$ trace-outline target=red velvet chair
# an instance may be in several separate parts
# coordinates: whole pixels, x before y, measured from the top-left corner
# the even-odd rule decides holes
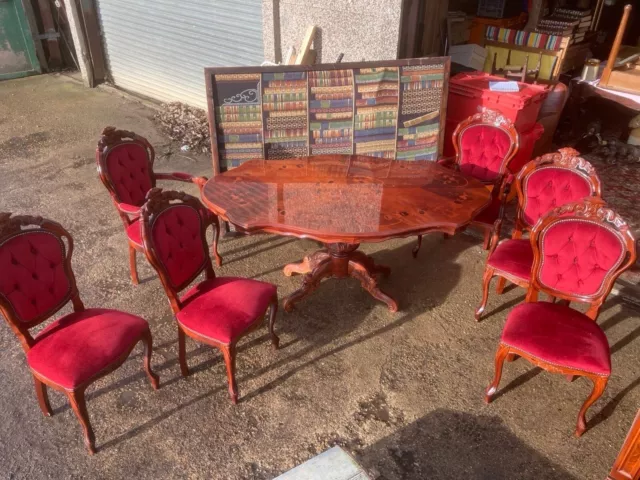
[[[580,437],[586,429],[586,411],[603,393],[611,372],[611,362],[609,345],[605,334],[595,321],[602,304],[610,292],[617,277],[634,263],[636,258],[635,242],[626,223],[599,198],[589,197],[578,203],[568,203],[554,210],[540,220],[533,229],[531,239],[534,255],[531,283],[527,295],[526,302],[515,307],[508,315],[495,358],[495,373],[493,381],[487,389],[485,400],[490,402],[498,387],[505,359],[523,358],[547,371],[564,374],[572,380],[574,376],[585,376],[593,382],[593,390],[580,409],[575,434]],[[586,315],[564,304],[537,301],[539,291],[569,302],[583,302],[589,304]]]
[[[556,153],[546,154],[526,164],[517,175],[515,183],[518,197],[518,205],[515,228],[511,239],[498,241],[502,218],[497,220],[491,249],[488,256],[483,279],[483,293],[481,303],[475,313],[476,320],[480,320],[487,303],[491,279],[495,276],[500,277],[496,289],[498,294],[502,294],[507,280],[523,288],[528,288],[533,260],[533,252],[529,239],[522,239],[523,233],[529,231],[543,215],[553,208],[591,196],[599,197],[601,193],[600,180],[591,164],[579,156],[578,152],[571,148],[562,148]]]
[[[144,138],[132,132],[106,127],[103,131],[96,150],[97,167],[100,178],[107,189],[122,220],[129,243],[129,258],[132,281],[135,285],[139,283],[136,265],[136,251],[143,251],[139,219],[140,208],[144,202],[147,192],[156,185],[157,180],[169,180],[193,183],[202,189],[203,177],[194,177],[188,174],[179,172],[167,173],[157,173],[153,171],[155,152],[151,144]],[[206,214],[212,216],[212,221],[216,226],[214,234],[212,250],[218,266],[223,264],[217,250],[220,229],[218,218],[206,210]]]
[[[47,393],[47,386],[65,393],[84,431],[84,443],[91,454],[95,453],[95,438],[89,419],[85,401],[85,390],[93,382],[115,370],[125,361],[136,344],[141,341],[145,344],[144,367],[154,389],[158,389],[158,377],[151,369],[152,339],[148,324],[144,319],[121,311],[105,309],[85,309],[79,295],[71,265],[73,239],[58,223],[38,217],[13,216],[9,213],[0,213],[0,311],[22,344],[34,381],[39,405],[45,417],[52,415]],[[55,320],[33,337],[30,332],[70,302],[74,311]]]
[[[151,265],[157,270],[178,324],[179,361],[183,377],[189,374],[185,354],[185,335],[221,350],[226,366],[230,393],[233,403],[237,403],[238,393],[235,377],[236,343],[243,337],[260,326],[268,309],[269,317],[269,331],[274,348],[278,348],[279,340],[273,330],[278,304],[276,285],[254,280],[234,277],[216,277],[207,251],[205,234],[210,222],[198,213],[203,207],[199,200],[182,192],[164,191],[155,187],[149,193],[141,212],[144,251]],[[206,279],[191,287],[184,295],[180,296],[180,292],[188,287],[204,270]]]
[[[468,118],[459,124],[453,133],[452,140],[456,154],[454,159],[444,159],[438,163],[454,168],[465,174],[482,181],[492,192],[492,200],[489,206],[485,209],[472,221],[471,225],[480,228],[484,234],[483,249],[488,249],[494,227],[494,223],[499,217],[508,192],[508,164],[517,153],[519,148],[519,135],[514,125],[505,117],[498,112],[485,108],[483,111]],[[415,258],[421,246],[422,236],[420,235],[412,253]]]

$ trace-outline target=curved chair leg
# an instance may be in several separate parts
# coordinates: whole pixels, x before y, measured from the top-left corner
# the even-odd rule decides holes
[[[40,408],[43,414],[47,417],[51,416],[53,413],[49,401],[46,384],[45,384],[33,376],[35,387],[37,397]]]
[[[136,250],[130,243],[129,248],[129,258],[131,277],[133,285],[138,285],[139,283],[136,260]]]
[[[189,375],[189,371],[186,359],[185,336],[184,332],[178,324],[178,357],[181,373],[185,377]]]
[[[496,286],[496,293],[498,294],[502,294],[504,291],[506,284],[507,280],[503,277],[499,277]]]
[[[483,247],[484,250],[489,250],[492,234],[491,230],[489,229],[482,229],[484,230]]]
[[[582,406],[578,415],[578,420],[575,432],[575,436],[580,437],[586,430],[586,412],[591,405],[601,396],[604,391],[608,381],[608,377],[595,376],[589,377],[593,383],[593,390]]]
[[[422,243],[422,235],[418,235],[416,244],[412,250],[412,254],[414,258],[416,258],[421,247]]]
[[[86,406],[84,390],[78,390],[66,392],[68,398],[71,406],[83,429],[84,433],[84,442],[90,454],[94,454],[96,452],[95,445],[95,436],[90,423]]]
[[[215,225],[215,230],[213,238],[212,252],[216,260],[216,264],[218,267],[222,266],[222,259],[218,252],[218,244],[220,233],[220,222],[216,216]]]
[[[509,354],[509,346],[502,344],[500,344],[496,353],[495,360],[495,370],[494,377],[492,382],[486,390],[485,395],[485,402],[490,403],[494,394],[496,393],[501,378],[503,366],[504,361]]]
[[[505,360],[508,362],[513,362],[519,359],[520,357],[519,355],[512,353],[507,355]]]
[[[221,349],[224,359],[227,371],[229,393],[232,401],[235,404],[237,404],[238,398],[238,390],[235,377],[235,373],[236,349],[234,344],[229,345],[221,347]]]
[[[275,334],[274,330],[274,326],[278,308],[278,300],[277,295],[273,298],[269,307],[269,311],[268,316],[269,322],[268,326],[269,330],[269,333],[271,337],[273,348],[277,350],[279,347],[279,337]]]
[[[145,348],[144,357],[144,364],[143,362],[144,369],[151,383],[153,389],[157,390],[159,386],[159,378],[157,374],[152,371],[151,367],[152,345],[152,338],[151,333],[148,328],[143,334],[141,340],[144,344]]]
[[[475,313],[475,317],[476,321],[480,320],[481,316],[484,312],[488,299],[490,282],[494,275],[494,269],[487,267],[483,275],[483,290],[481,304],[477,309]]]

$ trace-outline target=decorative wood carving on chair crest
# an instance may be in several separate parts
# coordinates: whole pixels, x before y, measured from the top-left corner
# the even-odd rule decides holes
[[[124,142],[128,139],[142,144],[150,151],[150,161],[152,165],[155,158],[155,152],[151,144],[144,137],[140,136],[135,133],[130,131],[117,129],[111,125],[104,128],[98,143],[99,150],[103,151],[108,148]]]
[[[586,160],[580,156],[580,152],[570,147],[566,147],[560,149],[556,152],[543,155],[536,164],[541,165],[549,163],[554,163],[559,166],[567,168],[576,169],[580,170],[588,175],[595,175],[596,172],[593,166]]]
[[[584,203],[577,203],[565,204],[554,211],[559,215],[573,214],[575,216],[596,219],[600,221],[607,222],[611,224],[624,235],[629,231],[626,221],[619,216],[615,211],[607,207],[606,202],[600,198],[594,198]]]
[[[0,212],[0,237],[3,237],[21,231],[23,226],[24,227],[31,225],[42,227],[47,221],[42,216],[36,216],[20,215],[12,216],[12,212]]]
[[[512,121],[503,115],[498,111],[491,109],[487,107],[479,107],[480,112],[476,114],[471,118],[481,120],[486,123],[489,123],[497,127],[502,127],[508,129],[513,126]]]

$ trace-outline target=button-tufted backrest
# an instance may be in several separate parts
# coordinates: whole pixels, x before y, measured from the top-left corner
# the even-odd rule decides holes
[[[538,272],[538,280],[540,285],[566,294],[590,297],[602,293],[605,279],[616,271],[625,258],[626,248],[618,234],[603,223],[581,218],[567,218],[553,223],[541,231],[538,240],[540,252],[540,266]]]
[[[147,150],[137,142],[127,142],[112,147],[108,152],[104,160],[105,172],[109,179],[119,203],[125,203],[136,206],[141,206],[144,202],[146,194],[153,187],[152,173]]]
[[[33,326],[49,317],[70,300],[72,293],[72,281],[66,273],[66,263],[65,246],[61,238],[53,233],[42,230],[27,230],[8,237],[0,243],[0,295],[4,301],[14,311],[14,316],[19,322]]]
[[[203,240],[202,221],[199,211],[189,205],[183,204],[177,204],[170,206],[159,213],[154,219],[150,226],[154,252],[156,258],[161,264],[172,287],[178,291],[187,286],[206,266],[207,248]]]
[[[568,203],[577,201],[594,194],[593,187],[590,181],[574,169],[554,166],[538,167],[523,180],[523,189],[524,197],[521,202],[522,208],[522,219],[531,228],[539,219],[539,218],[554,208]]]
[[[461,172],[483,181],[494,181],[506,170],[506,163],[513,148],[512,140],[507,132],[500,128],[492,125],[476,124],[467,127],[460,131],[458,138],[459,145],[458,149],[459,155],[458,163]]]

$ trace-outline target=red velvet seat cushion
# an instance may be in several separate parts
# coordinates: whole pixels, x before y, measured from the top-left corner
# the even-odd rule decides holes
[[[592,194],[590,182],[578,173],[570,169],[554,167],[544,167],[536,170],[528,176],[523,187],[525,196],[525,200],[523,212],[523,219],[531,226],[535,225],[539,218],[554,208],[559,207],[567,203],[578,201]]]
[[[139,219],[135,219],[126,229],[126,233],[129,239],[133,242],[141,246],[142,246],[143,242],[142,241],[142,237],[141,226],[139,222]]]
[[[626,252],[626,248],[616,234],[601,224],[581,219],[566,219],[553,224],[543,231],[540,238],[542,262],[538,276],[541,284],[560,291],[580,295],[593,295],[599,292],[607,276],[621,264]]]
[[[75,312],[65,316],[49,325],[35,338],[36,343],[27,354],[27,362],[33,370],[44,377],[67,389],[71,389],[93,378],[129,351],[148,327],[147,322],[141,318],[121,311],[105,309],[88,309],[81,312]]]
[[[488,265],[516,276],[525,280],[530,280],[533,261],[533,250],[529,239],[509,239],[499,243],[495,250],[488,259]]]
[[[204,281],[190,289],[181,299],[183,307],[176,315],[178,322],[188,329],[201,335],[225,344],[230,344],[235,340],[260,318],[276,293],[276,287],[271,284],[250,279],[230,277],[222,277]]]
[[[511,147],[511,140],[508,134],[499,128],[489,125],[475,125],[465,129],[460,136],[460,157],[459,164],[461,172],[483,181],[493,181],[499,176],[502,165]]]
[[[611,365],[609,345],[605,334],[595,321],[568,306],[546,302],[521,303],[509,313],[502,335],[502,343],[521,350],[551,364],[601,375],[610,375]]]
[[[71,290],[71,286],[65,271],[65,250],[61,239],[52,233],[40,231],[28,231],[9,238],[0,245],[0,293],[11,305],[20,320],[24,322],[29,322],[40,317],[45,317],[59,308],[68,301]]]

